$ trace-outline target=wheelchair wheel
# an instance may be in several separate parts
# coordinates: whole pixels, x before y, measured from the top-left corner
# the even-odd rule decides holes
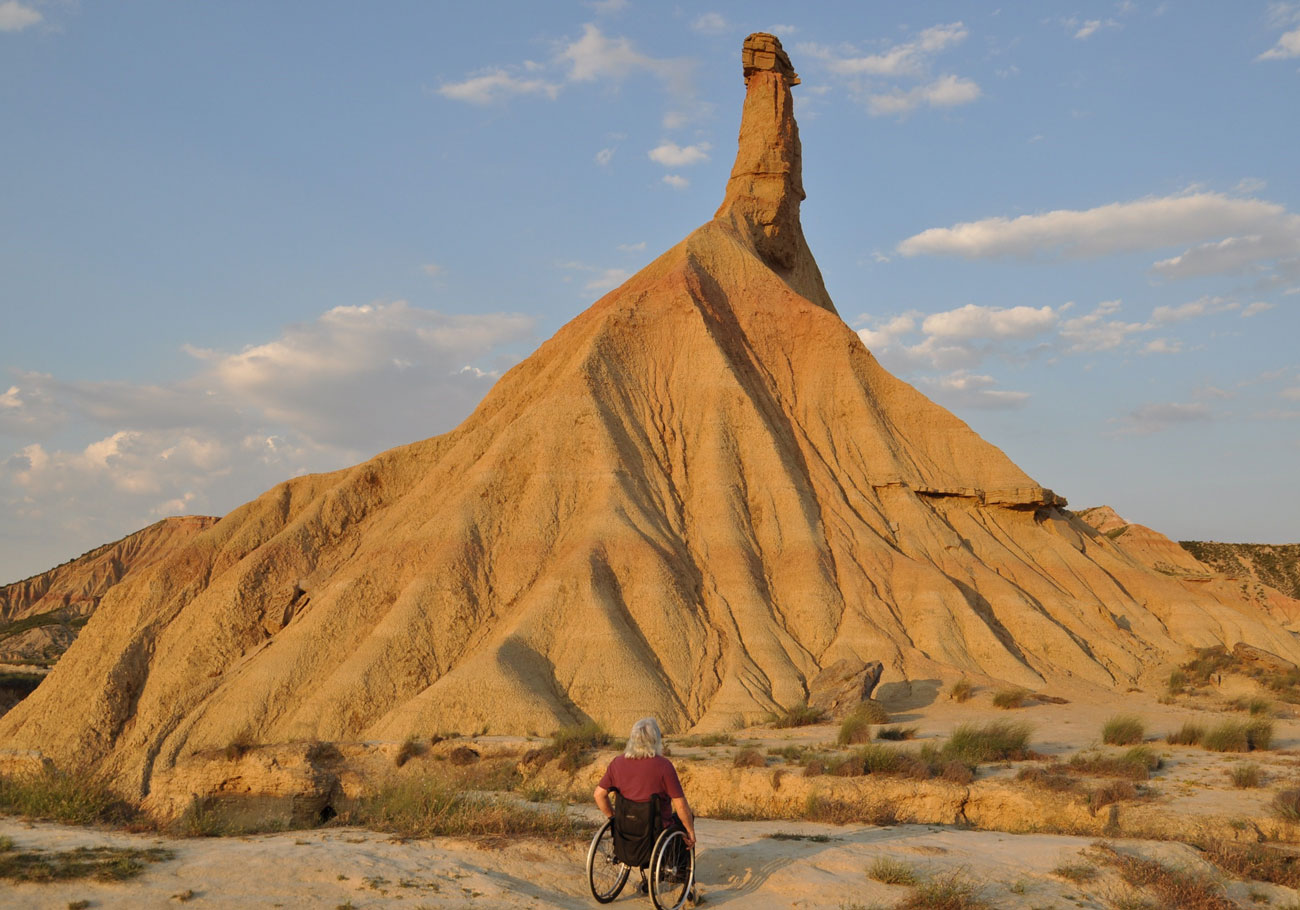
[[[591,842],[587,855],[586,864],[590,889],[593,896],[599,903],[609,903],[619,895],[629,877],[630,869],[614,856],[613,821],[609,819],[597,832]]]
[[[694,894],[694,849],[686,847],[685,832],[679,829],[672,829],[661,834],[653,849],[651,857],[649,889],[653,904],[659,910],[680,910]]]

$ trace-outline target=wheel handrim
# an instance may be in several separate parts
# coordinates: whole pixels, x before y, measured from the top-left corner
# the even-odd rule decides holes
[[[613,900],[621,890],[628,877],[630,870],[614,857],[612,829],[612,822],[607,822],[594,836],[588,852],[587,863],[589,883],[593,895],[599,902],[607,902]]]
[[[694,851],[685,846],[685,841],[680,832],[671,832],[660,849],[656,851],[656,855],[651,874],[651,892],[653,901],[660,910],[678,910],[685,905],[692,891],[694,880]]]

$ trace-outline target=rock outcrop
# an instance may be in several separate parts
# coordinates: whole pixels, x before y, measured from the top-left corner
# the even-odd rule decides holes
[[[291,479],[236,510],[148,569],[115,585],[42,687],[0,720],[0,746],[40,750],[59,764],[93,763],[126,790],[142,794],[197,755],[238,742],[277,743],[403,738],[449,730],[539,733],[591,717],[617,731],[652,713],[671,731],[727,729],[805,701],[818,674],[840,662],[881,662],[888,679],[932,680],[961,673],[1028,686],[1121,686],[1193,646],[1242,642],[1300,661],[1294,639],[1254,603],[1153,570],[1078,517],[967,425],[883,369],[834,310],[800,228],[801,154],[789,101],[795,78],[774,37],[747,39],[747,86],[736,166],[717,216],[582,313],[499,381],[468,420],[445,435],[393,449],[349,470]]]

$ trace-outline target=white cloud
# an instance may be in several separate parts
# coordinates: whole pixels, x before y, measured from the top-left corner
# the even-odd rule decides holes
[[[15,373],[0,402],[0,512],[57,558],[56,546],[72,553],[144,526],[159,515],[180,510],[220,514],[291,475],[344,467],[389,447],[449,430],[472,410],[509,361],[502,346],[532,337],[533,317],[510,314],[448,315],[398,302],[332,309],[313,321],[285,328],[276,338],[233,353],[190,348],[195,370],[186,378],[163,385],[60,379],[42,373]],[[0,555],[0,572],[23,572],[8,553]]]
[[[1064,21],[1067,27],[1075,30],[1073,36],[1076,40],[1085,40],[1103,28],[1118,28],[1119,24],[1116,20],[1108,18],[1104,20],[1098,19],[1081,21],[1073,18]]]
[[[603,167],[609,165],[615,153],[615,148],[603,148],[596,154],[594,159],[597,164]]]
[[[437,89],[437,93],[448,98],[475,104],[486,105],[516,95],[543,95],[553,100],[558,96],[560,85],[538,78],[526,78],[515,75],[503,68],[497,68],[460,82],[443,84]]]
[[[709,12],[702,15],[692,22],[691,26],[694,30],[707,33],[720,33],[725,31],[729,28],[729,24],[723,16],[715,12]]]
[[[1209,406],[1201,402],[1185,403],[1170,402],[1149,404],[1139,407],[1123,417],[1111,422],[1119,424],[1118,433],[1134,435],[1145,435],[1165,430],[1175,426],[1212,420],[1215,416]]]
[[[437,277],[443,275],[445,272],[445,267],[439,264],[433,263],[426,263],[421,266],[421,270],[430,277]]]
[[[1149,324],[1128,322],[1111,318],[1123,305],[1119,299],[1100,303],[1091,313],[1063,321],[1059,335],[1069,353],[1112,351],[1121,347],[1133,336],[1150,328]]]
[[[1027,392],[997,389],[997,380],[988,375],[974,374],[964,370],[960,370],[936,379],[921,379],[920,384],[943,402],[958,408],[1005,409],[1023,406],[1031,396]]]
[[[1237,193],[1244,194],[1249,194],[1261,192],[1267,187],[1267,181],[1259,178],[1251,177],[1247,177],[1241,179],[1234,188]]]
[[[1158,325],[1164,325],[1222,312],[1240,309],[1240,304],[1221,297],[1206,297],[1176,306],[1158,306],[1152,311],[1151,322]]]
[[[791,35],[797,33],[799,30],[797,26],[788,24],[774,24],[767,27],[767,31],[772,34],[776,35],[778,38],[783,35]]]
[[[1145,354],[1168,354],[1179,353],[1184,349],[1181,340],[1173,340],[1161,337],[1152,340],[1142,347],[1141,352]]]
[[[16,0],[6,0],[0,3],[0,31],[7,32],[17,32],[36,25],[42,22],[44,17],[39,11]]]
[[[635,49],[630,40],[624,37],[612,38],[605,36],[596,25],[589,23],[583,26],[583,35],[563,49],[559,57],[571,67],[567,78],[578,83],[602,79],[620,81],[635,71],[648,71],[666,77],[671,77],[675,61],[658,59],[642,54]]]
[[[957,309],[930,315],[922,322],[922,331],[930,335],[945,338],[987,338],[994,339],[1015,338],[1022,339],[1032,337],[1050,329],[1056,324],[1057,316],[1050,306],[1035,308],[1020,306],[1008,308],[987,307],[970,304]]]
[[[586,283],[583,289],[589,292],[597,292],[602,293],[610,290],[620,285],[633,275],[630,271],[620,268],[610,268],[604,270]]]
[[[872,329],[862,329],[857,332],[868,349],[873,351],[890,347],[895,344],[904,336],[914,331],[917,323],[911,314],[903,314],[888,319]]]
[[[1256,60],[1286,59],[1300,57],[1300,28],[1287,32],[1280,36],[1274,47],[1259,55]]]
[[[1195,243],[1230,234],[1246,234],[1266,229],[1273,232],[1293,229],[1296,216],[1288,215],[1282,206],[1255,199],[1232,198],[1218,193],[1202,192],[1107,204],[1086,210],[1060,210],[1012,218],[998,217],[957,224],[947,228],[932,228],[903,240],[896,249],[904,255],[954,255],[969,259],[1009,257],[1030,258],[1059,255],[1082,258]]]
[[[1300,401],[1300,387],[1292,387],[1281,390],[1280,395],[1283,399]]]
[[[1217,274],[1228,274],[1265,269],[1268,262],[1285,257],[1300,255],[1300,217],[1294,216],[1280,220],[1268,233],[1228,237],[1222,240],[1197,245],[1174,257],[1158,261],[1152,265],[1153,271],[1162,277],[1178,279]]]
[[[684,167],[709,160],[708,152],[711,147],[709,143],[703,142],[683,147],[671,142],[664,142],[648,152],[648,156],[654,161],[666,167]]]
[[[950,75],[945,75],[930,83],[906,90],[896,89],[887,93],[867,95],[868,111],[874,115],[905,114],[921,106],[940,108],[956,106],[973,102],[982,95],[980,87],[972,80]]]
[[[689,186],[689,180],[681,175],[669,174],[662,177],[662,182],[676,189],[683,189]]]
[[[1242,311],[1241,315],[1245,318],[1249,318],[1270,310],[1275,309],[1275,304],[1259,301],[1248,304]]]
[[[635,243],[618,244],[616,248],[620,251],[625,252],[637,252],[644,251],[647,245],[645,241],[640,241]]]
[[[926,28],[911,41],[895,45],[880,53],[856,56],[841,56],[825,46],[804,43],[799,45],[799,51],[823,59],[832,72],[846,76],[865,75],[895,77],[900,76],[919,76],[924,73],[931,57],[944,50],[960,43],[969,35],[962,21]]]

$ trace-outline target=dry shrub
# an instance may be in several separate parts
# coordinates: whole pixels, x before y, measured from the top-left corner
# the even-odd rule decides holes
[[[837,739],[839,745],[852,745],[871,742],[871,726],[889,722],[889,714],[879,702],[869,700],[861,703],[850,712],[842,722]]]
[[[894,726],[892,727],[883,727],[876,732],[876,738],[881,740],[896,741],[901,741],[914,739],[918,731],[918,727],[906,727]]]
[[[967,679],[963,677],[954,682],[948,690],[947,695],[950,700],[963,703],[969,700],[974,695],[974,687]]]
[[[1230,707],[1236,710],[1247,712],[1253,716],[1266,716],[1272,713],[1273,704],[1270,699],[1260,696],[1247,697],[1241,696],[1229,702]]]
[[[1233,786],[1239,789],[1258,788],[1261,783],[1261,768],[1252,762],[1235,766],[1229,773]]]
[[[1300,888],[1300,856],[1261,844],[1240,845],[1221,841],[1212,841],[1200,845],[1204,851],[1205,858],[1226,873],[1241,879],[1269,882],[1291,888]]]
[[[722,745],[735,745],[735,737],[729,733],[712,733],[688,736],[676,742],[681,746],[690,748],[699,747],[710,747]]]
[[[1003,721],[993,721],[980,726],[969,724],[958,725],[940,751],[940,755],[945,759],[961,761],[971,766],[993,761],[1022,760],[1030,757],[1028,745],[1032,729],[1028,724]]]
[[[1008,710],[1022,707],[1032,694],[1029,690],[1017,687],[1000,689],[993,694],[992,702],[995,707]]]
[[[872,880],[886,884],[909,886],[917,885],[918,877],[914,869],[906,863],[887,857],[882,856],[876,858],[868,868],[867,875]]]
[[[405,740],[394,757],[394,762],[396,767],[400,768],[412,758],[423,754],[425,750],[423,743],[419,741],[416,738],[412,737]]]
[[[1054,767],[1047,768],[1024,768],[1017,775],[1017,780],[1052,792],[1065,792],[1075,790],[1080,786],[1078,780],[1058,770]]]
[[[89,773],[78,772],[68,773],[50,768],[38,773],[12,776],[0,775],[0,812],[16,814],[26,818],[57,821],[69,824],[86,825],[99,823],[125,824],[137,816],[137,808],[117,795],[99,778]]]
[[[472,764],[478,761],[480,757],[479,753],[475,750],[467,746],[456,746],[447,753],[447,759],[452,765],[463,766]]]
[[[1118,715],[1111,718],[1104,723],[1102,730],[1102,741],[1107,744],[1114,745],[1134,745],[1142,742],[1145,736],[1146,730],[1145,724],[1140,718],[1130,715]]]
[[[1137,788],[1130,780],[1114,780],[1091,791],[1088,795],[1088,806],[1095,815],[1096,810],[1105,806],[1124,801],[1133,800],[1139,798],[1139,792]]]
[[[974,770],[962,762],[953,760],[943,764],[938,775],[944,781],[962,785],[970,784],[975,778]]]
[[[1201,744],[1205,736],[1205,728],[1201,725],[1189,721],[1184,723],[1181,729],[1177,732],[1168,734],[1165,738],[1167,743],[1174,745],[1182,745],[1193,746]]]
[[[90,878],[103,882],[123,881],[133,878],[145,869],[145,862],[159,862],[171,859],[176,855],[170,850],[159,848],[140,849],[104,846],[94,847],[80,847],[64,851],[48,851],[39,849],[19,850],[10,842],[0,838],[0,880],[42,883]]]
[[[1138,746],[1130,749],[1121,755],[1108,755],[1096,752],[1079,754],[1072,756],[1066,767],[1070,772],[1093,777],[1106,777],[1133,780],[1147,780],[1150,776],[1150,772],[1158,769],[1163,762],[1150,747]]]
[[[1131,886],[1151,893],[1159,900],[1161,906],[1170,910],[1236,910],[1237,905],[1225,896],[1221,885],[1209,877],[1186,870],[1172,868],[1157,861],[1120,853],[1105,845],[1096,848],[1096,853],[1102,861],[1116,868],[1121,878]]]
[[[820,723],[827,717],[822,709],[813,707],[805,703],[784,710],[781,714],[773,716],[770,722],[775,728],[785,729],[811,725]]]
[[[569,817],[560,809],[525,806],[513,799],[469,794],[440,780],[427,778],[402,781],[391,784],[342,813],[343,822],[410,837],[459,836],[535,836],[550,838],[571,838],[591,825]]]
[[[1063,863],[1052,870],[1052,874],[1076,884],[1083,884],[1096,878],[1098,874],[1095,864],[1084,862],[1077,863]]]
[[[954,872],[939,876],[931,880],[918,884],[914,893],[906,899],[895,906],[896,910],[991,910],[990,905],[981,899],[981,888]]]
[[[761,752],[757,748],[749,747],[738,751],[733,760],[733,766],[737,768],[760,768],[766,766],[766,760]]]
[[[1271,803],[1271,807],[1275,815],[1288,822],[1300,822],[1300,789],[1290,788],[1277,793]]]
[[[809,761],[804,767],[803,776],[808,777],[823,775],[827,773],[827,767],[825,761],[819,758],[816,758]]]

